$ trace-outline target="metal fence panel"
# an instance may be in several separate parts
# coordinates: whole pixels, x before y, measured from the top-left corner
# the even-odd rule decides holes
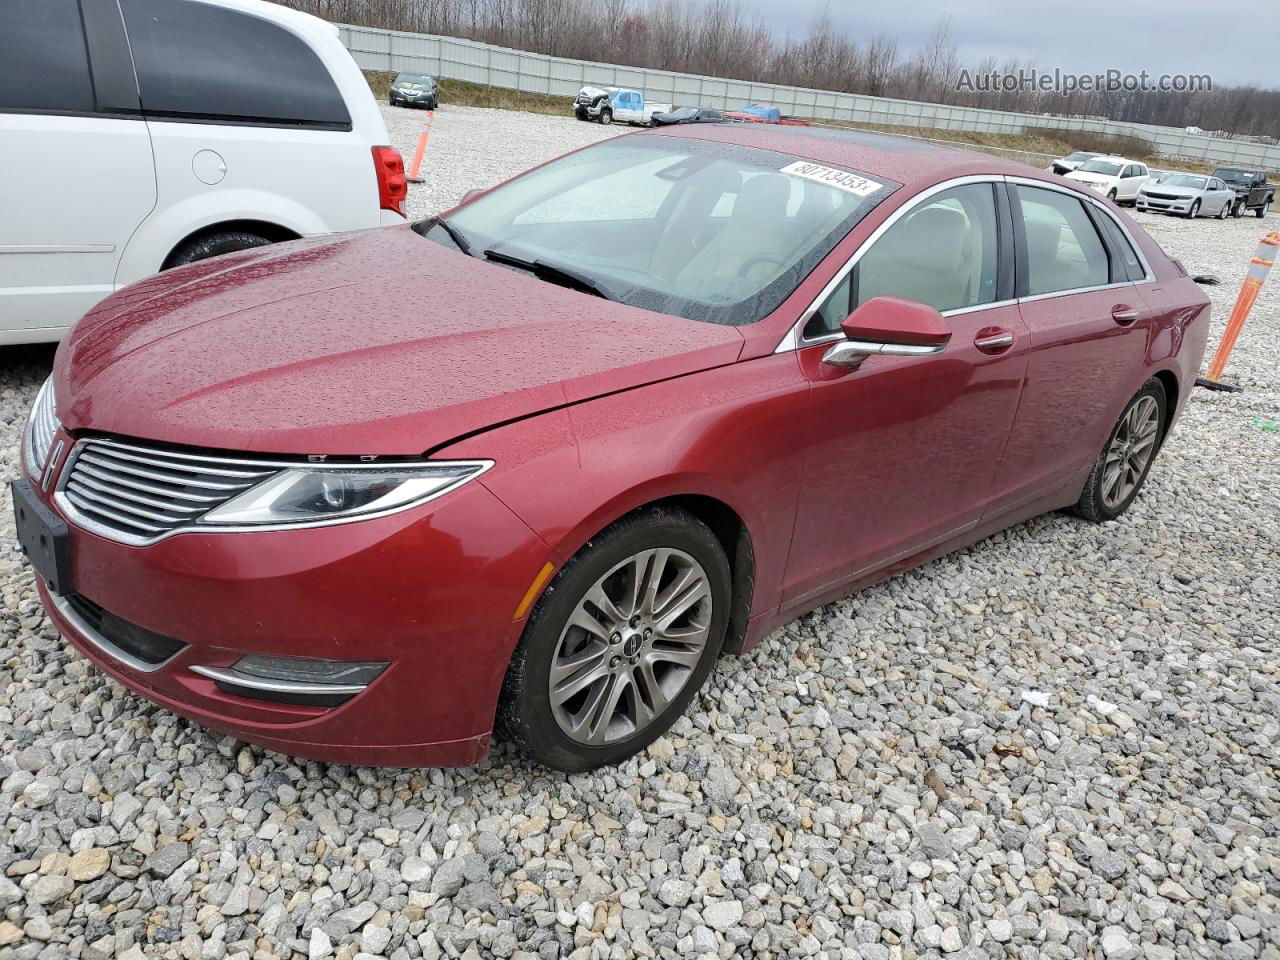
[[[527,92],[573,97],[582,84],[630,87],[642,90],[649,100],[733,110],[755,101],[777,107],[787,114],[862,123],[1013,134],[1039,129],[1133,137],[1146,141],[1161,156],[1221,164],[1280,169],[1280,147],[1190,134],[1178,128],[1114,121],[1039,115],[917,102],[732,79],[707,77],[551,57],[462,39],[339,24],[339,36],[361,69],[387,71],[407,70]]]

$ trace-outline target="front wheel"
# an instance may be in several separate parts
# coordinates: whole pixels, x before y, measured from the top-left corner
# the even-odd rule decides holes
[[[1107,199],[1113,202],[1113,203],[1117,202],[1118,195],[1116,190],[1110,190],[1107,195]]]
[[[605,108],[599,115],[599,123],[603,125],[608,125],[612,123],[613,116],[611,110]]]
[[[1196,199],[1191,206],[1186,216],[1189,220],[1198,217],[1201,206],[1200,201]]]
[[[1076,513],[1093,522],[1113,521],[1129,508],[1145,481],[1162,442],[1167,402],[1166,390],[1160,380],[1152,377],[1131,400],[1118,420],[1091,471],[1075,509]]]
[[[498,721],[503,734],[537,763],[572,773],[618,762],[638,752],[667,730],[682,713],[706,679],[719,655],[729,614],[731,587],[729,565],[720,543],[704,523],[681,509],[655,507],[622,519],[591,540],[556,576],[534,609],[512,658],[504,682]]]

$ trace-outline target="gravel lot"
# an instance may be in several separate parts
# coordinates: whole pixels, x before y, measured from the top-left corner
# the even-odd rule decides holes
[[[1235,397],[1197,392],[1138,503],[1122,521],[1102,527],[1046,516],[787,625],[747,659],[726,659],[689,716],[644,756],[618,769],[567,778],[526,768],[503,747],[480,769],[393,771],[303,763],[211,735],[107,682],[61,641],[39,611],[30,576],[15,551],[6,489],[0,511],[0,914],[0,957],[224,958],[490,957],[812,956],[904,960],[917,956],[1153,960],[1175,957],[1280,958],[1280,628],[1280,433],[1263,427],[1280,417],[1280,277],[1262,299],[1228,370],[1248,391]],[[616,132],[559,118],[446,107],[437,114],[424,187],[415,188],[410,207],[421,215],[556,153]],[[1186,222],[1142,216],[1143,223],[1193,272],[1219,273],[1225,285],[1212,290],[1220,329],[1263,224],[1256,220]],[[25,348],[0,354],[0,460],[14,477],[21,423],[52,352]],[[390,110],[395,144],[409,154],[421,114]]]

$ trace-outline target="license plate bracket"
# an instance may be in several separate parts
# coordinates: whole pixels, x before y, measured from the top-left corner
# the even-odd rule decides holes
[[[10,483],[19,546],[38,575],[43,578],[53,594],[60,595],[70,591],[70,544],[69,529],[65,521],[38,499],[31,484],[26,479],[17,479]]]

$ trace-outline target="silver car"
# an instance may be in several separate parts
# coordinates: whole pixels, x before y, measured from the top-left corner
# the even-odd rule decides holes
[[[1190,218],[1201,216],[1212,216],[1226,220],[1235,201],[1235,193],[1220,178],[1190,174],[1168,174],[1157,180],[1148,181],[1140,188],[1136,198],[1136,208],[1140,211],[1174,213]]]

